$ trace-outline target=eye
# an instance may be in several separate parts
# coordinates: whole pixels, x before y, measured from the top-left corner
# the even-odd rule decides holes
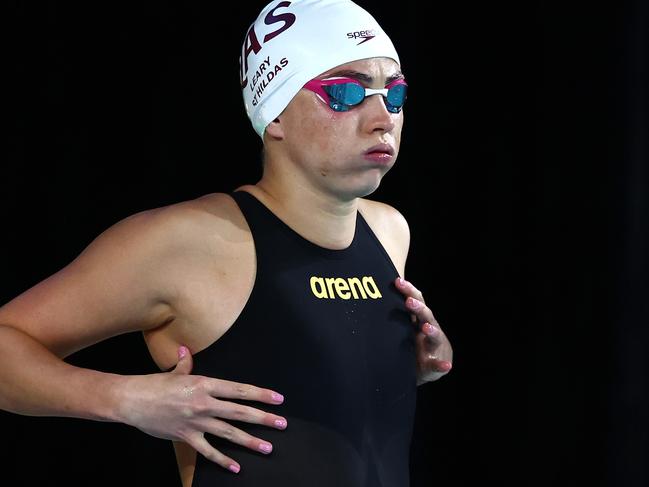
[[[388,90],[387,97],[387,101],[392,105],[396,107],[400,107],[404,104],[406,99],[407,89],[406,85],[402,84],[397,85],[393,86]]]
[[[345,82],[328,85],[324,87],[325,90],[329,96],[333,98],[338,102],[342,104],[351,106],[359,104],[364,99],[365,93],[365,89],[359,84],[351,82]]]

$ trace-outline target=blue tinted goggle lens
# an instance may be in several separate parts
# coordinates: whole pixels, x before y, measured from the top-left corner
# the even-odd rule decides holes
[[[336,111],[347,111],[353,106],[360,104],[366,98],[366,88],[356,83],[346,82],[323,86],[323,88],[330,97],[330,107]],[[387,90],[387,95],[383,97],[387,108],[391,113],[398,113],[404,104],[406,99],[407,87],[405,84],[396,84]]]
[[[393,107],[400,108],[404,105],[406,98],[407,86],[404,84],[397,84],[390,88],[388,91],[386,99],[386,104],[392,105]]]

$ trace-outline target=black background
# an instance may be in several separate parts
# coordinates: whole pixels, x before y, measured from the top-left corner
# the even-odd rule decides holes
[[[394,205],[409,219],[413,238],[406,276],[420,287],[455,348],[454,371],[438,382],[420,387],[412,461],[412,487],[496,484],[527,486],[583,485],[643,487],[649,483],[648,268],[648,7],[643,0],[600,4],[589,2],[357,2],[371,11],[396,43],[411,88],[399,161],[372,197]],[[245,116],[238,86],[238,56],[243,35],[264,2],[54,2],[14,3],[4,81],[10,141],[0,174],[0,304],[7,301],[69,263],[103,230],[135,212],[258,181],[260,142]],[[15,486],[180,485],[171,444],[123,425],[70,419],[23,417],[0,413],[2,476]],[[140,334],[113,338],[69,357],[73,364],[125,374],[157,372]]]

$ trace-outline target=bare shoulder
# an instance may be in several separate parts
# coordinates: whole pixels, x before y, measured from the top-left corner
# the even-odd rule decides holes
[[[359,200],[359,210],[372,230],[375,234],[390,256],[399,272],[403,275],[410,242],[410,232],[408,223],[405,217],[396,209],[388,204],[363,198]]]
[[[397,209],[383,202],[361,198],[359,201],[359,209],[374,231],[378,231],[382,233],[394,234],[395,237],[409,237],[409,227],[406,219]]]
[[[232,241],[242,230],[241,215],[232,199],[226,194],[215,193],[198,198],[136,213],[116,223],[98,236],[68,267],[72,270],[86,266],[95,267],[106,263],[127,265],[137,269],[141,272],[151,271],[159,265],[174,265],[193,260],[204,260],[222,245]],[[164,295],[159,298],[164,301]]]
[[[144,212],[145,218],[150,219],[155,233],[162,232],[174,243],[181,247],[187,245],[196,251],[200,251],[202,247],[211,245],[215,243],[226,244],[237,238],[247,234],[247,226],[239,207],[230,196],[224,193],[213,193],[204,196],[147,212]]]

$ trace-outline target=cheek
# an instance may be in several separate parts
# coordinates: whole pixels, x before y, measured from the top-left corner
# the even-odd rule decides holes
[[[319,118],[319,122],[316,128],[316,133],[314,139],[318,141],[318,150],[325,151],[329,154],[335,154],[349,142],[351,128],[349,125],[349,114],[345,113],[336,112],[329,110]]]
[[[401,116],[399,117],[397,122],[395,124],[395,128],[393,132],[394,136],[396,149],[398,150],[400,146],[400,141],[402,132],[403,124],[404,117],[402,112]]]
[[[348,120],[350,114],[346,113],[335,112],[327,108],[319,101],[317,105],[308,107],[309,110],[302,112],[309,115],[304,115],[298,119],[299,127],[296,127],[301,135],[302,141],[310,141],[305,144],[312,145],[312,149],[317,151],[321,154],[327,154],[334,155],[345,143],[349,139],[350,129]]]

